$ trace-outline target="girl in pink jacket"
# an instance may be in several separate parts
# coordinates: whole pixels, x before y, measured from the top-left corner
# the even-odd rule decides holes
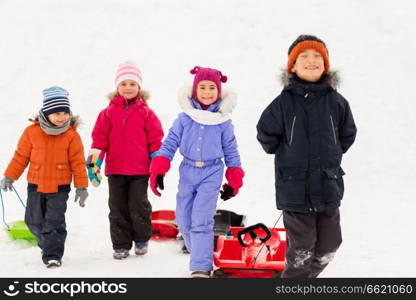
[[[147,197],[150,161],[160,148],[163,135],[161,123],[155,113],[148,107],[147,102],[149,95],[142,87],[142,79],[141,72],[134,63],[128,61],[119,65],[115,80],[116,91],[109,95],[109,105],[99,114],[92,133],[92,145],[87,160],[88,175],[91,183],[98,188],[102,178],[100,171],[102,161],[106,158],[105,174],[108,178],[109,192],[109,204],[110,212],[109,216],[111,237],[114,251],[113,255],[114,259],[122,259],[128,256],[134,241],[136,255],[142,255],[147,253],[149,240],[151,235],[151,213],[152,209]]]

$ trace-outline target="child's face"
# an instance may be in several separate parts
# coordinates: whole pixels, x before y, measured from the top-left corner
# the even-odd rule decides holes
[[[65,124],[69,119],[69,114],[66,112],[58,112],[50,114],[49,114],[47,118],[53,125],[57,126],[61,126]]]
[[[299,54],[294,65],[291,70],[293,72],[300,78],[307,81],[311,82],[315,82],[319,80],[324,71],[324,60],[321,54],[315,50],[311,49],[307,49]]]
[[[209,105],[215,102],[218,98],[218,90],[216,84],[212,81],[207,80],[203,80],[198,83],[196,91],[197,96],[197,100],[201,102],[201,103],[205,105]]]
[[[140,88],[138,84],[135,81],[131,80],[123,80],[118,86],[117,90],[119,94],[120,95],[127,99],[132,99],[138,96],[138,95]]]

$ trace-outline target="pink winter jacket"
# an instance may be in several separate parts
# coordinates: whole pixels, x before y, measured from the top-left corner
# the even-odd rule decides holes
[[[161,123],[156,115],[140,97],[127,107],[127,102],[123,96],[117,96],[112,99],[107,107],[101,111],[98,117],[93,130],[92,135],[93,142],[91,147],[103,150],[106,154],[106,160],[105,175],[149,175],[150,155],[159,150],[163,136],[163,131]]]

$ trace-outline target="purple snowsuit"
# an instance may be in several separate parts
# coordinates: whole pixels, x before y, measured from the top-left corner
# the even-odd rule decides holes
[[[213,270],[214,218],[218,197],[223,177],[224,169],[223,157],[227,167],[241,167],[240,157],[237,148],[237,144],[229,115],[235,104],[232,95],[223,92],[223,99],[209,106],[206,111],[202,110],[198,102],[185,95],[180,99],[180,104],[184,111],[174,122],[158,154],[172,160],[178,147],[184,158],[179,168],[180,177],[177,196],[176,211],[176,220],[185,242],[186,247],[190,252],[190,270],[209,271]]]

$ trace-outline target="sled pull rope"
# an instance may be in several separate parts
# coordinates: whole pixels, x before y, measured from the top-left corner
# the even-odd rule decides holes
[[[18,198],[23,207],[26,208],[26,206],[22,200],[14,186],[12,186],[12,187]]]
[[[263,248],[266,244],[264,242],[262,246],[259,250],[253,261],[252,267],[253,269],[256,263],[256,261]],[[279,216],[272,229],[274,229],[277,225],[283,214],[283,212],[281,212]],[[268,247],[267,248],[270,252],[270,247]]]
[[[10,230],[10,227],[5,220],[5,212],[4,207],[3,196],[1,190],[0,191],[0,197],[2,208],[2,219],[4,224],[7,228],[7,230]]]

